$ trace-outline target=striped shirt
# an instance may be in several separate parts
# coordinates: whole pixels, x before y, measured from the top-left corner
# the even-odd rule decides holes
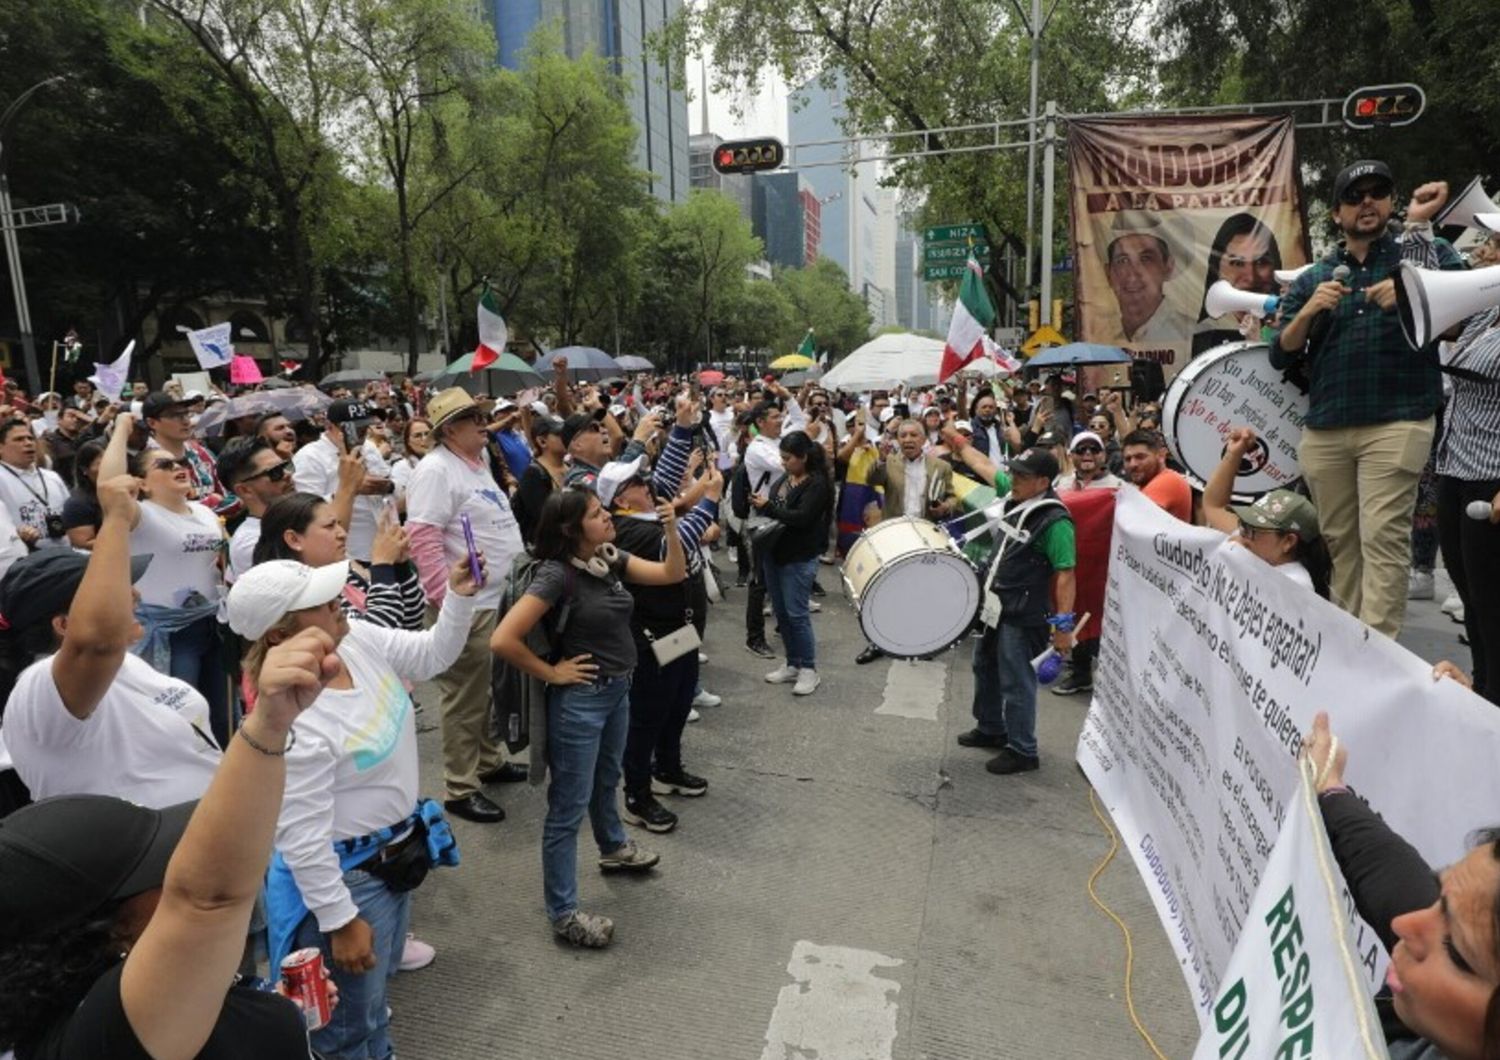
[[[1500,306],[1470,317],[1448,362],[1452,389],[1438,446],[1436,473],[1467,481],[1492,481],[1500,479],[1500,326]]]

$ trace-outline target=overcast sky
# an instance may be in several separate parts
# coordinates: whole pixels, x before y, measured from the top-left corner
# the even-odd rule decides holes
[[[766,135],[776,136],[785,142],[787,137],[786,86],[774,74],[771,81],[757,96],[733,95],[715,95],[710,88],[708,103],[709,130],[727,139]],[[687,66],[689,87],[692,98],[689,105],[689,133],[704,132],[701,100],[703,64],[699,57],[690,57]],[[730,112],[737,104],[744,109],[743,118],[737,118]]]

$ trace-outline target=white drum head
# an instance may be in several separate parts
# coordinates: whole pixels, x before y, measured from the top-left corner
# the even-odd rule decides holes
[[[859,601],[860,625],[867,639],[886,654],[900,658],[919,658],[935,654],[959,640],[969,627],[978,608],[979,588],[977,575],[971,564],[957,551],[930,551],[906,556],[883,567],[867,585]]]

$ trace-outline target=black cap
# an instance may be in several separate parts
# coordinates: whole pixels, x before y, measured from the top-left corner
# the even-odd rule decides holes
[[[53,617],[68,612],[88,564],[90,555],[65,548],[47,548],[30,554],[16,561],[0,580],[0,619],[8,629],[23,630],[41,622],[50,622]],[[131,557],[131,582],[135,582],[144,574],[152,560],[152,554]]]
[[[608,410],[600,409],[592,413],[584,412],[574,412],[563,421],[560,432],[564,445],[568,446],[580,431],[590,428],[595,424],[602,421]]]
[[[351,423],[357,425],[369,422],[374,417],[371,408],[364,401],[352,399],[340,399],[331,403],[327,410],[326,417],[329,422],[335,424]]]
[[[1049,430],[1042,433],[1036,440],[1036,446],[1042,448],[1051,447],[1064,444],[1063,440],[1058,433]]]
[[[175,408],[185,408],[192,403],[184,398],[176,398],[162,391],[151,391],[143,401],[141,416],[142,420],[146,420],[160,418],[163,413]]]
[[[1056,478],[1059,472],[1059,466],[1055,457],[1045,449],[1032,448],[1009,460],[1008,467],[1011,474],[1046,478],[1050,480]]]
[[[48,799],[20,809],[0,821],[0,937],[10,941],[74,926],[116,902],[162,886],[168,862],[197,804],[192,802],[158,810],[145,808],[114,797],[78,795]]]
[[[536,437],[555,434],[559,436],[563,435],[565,423],[561,418],[550,415],[535,415],[531,419],[532,432]]]
[[[1368,177],[1377,177],[1394,187],[1394,179],[1387,164],[1378,160],[1359,160],[1346,167],[1336,176],[1333,187],[1333,196],[1336,205],[1350,185],[1361,179]]]

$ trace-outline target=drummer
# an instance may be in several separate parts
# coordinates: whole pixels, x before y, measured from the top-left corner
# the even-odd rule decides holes
[[[1231,428],[1223,457],[1207,482],[1202,501],[1204,523],[1232,536],[1233,540],[1295,582],[1327,599],[1332,565],[1319,531],[1317,512],[1310,500],[1288,488],[1267,492],[1250,505],[1231,505],[1232,491],[1242,460],[1257,447],[1257,437],[1250,428]]]

